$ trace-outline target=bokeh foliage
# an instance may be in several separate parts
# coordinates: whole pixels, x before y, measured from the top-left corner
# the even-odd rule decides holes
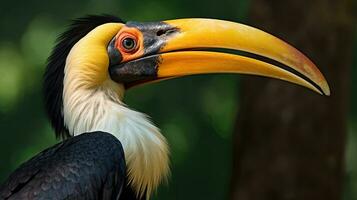
[[[249,0],[224,0],[218,2],[213,0],[153,0],[132,1],[126,0],[80,0],[74,1],[64,0],[60,1],[20,0],[16,1],[2,0],[0,8],[0,128],[0,181],[4,180],[17,166],[37,153],[57,142],[45,115],[42,98],[42,76],[46,60],[58,34],[65,30],[69,19],[80,17],[86,14],[98,14],[107,13],[117,15],[125,20],[142,21],[155,21],[166,19],[193,17],[201,17],[225,19],[233,21],[244,22],[249,6]],[[161,186],[157,196],[153,199],[226,199],[230,181],[232,149],[231,143],[234,124],[234,120],[239,110],[238,105],[239,99],[238,92],[239,80],[237,76],[231,75],[209,75],[203,76],[188,77],[150,85],[128,91],[125,101],[130,107],[150,115],[167,138],[171,147],[171,162],[172,174],[167,185]],[[357,71],[355,66],[353,70],[353,84],[351,88],[353,92],[347,153],[345,199],[357,199],[357,161],[356,157],[357,147],[357,106],[353,102],[357,102]],[[357,48],[355,48],[354,66],[357,65]]]

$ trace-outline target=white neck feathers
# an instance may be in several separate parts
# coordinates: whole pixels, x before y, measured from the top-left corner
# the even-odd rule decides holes
[[[82,58],[86,58],[85,53],[88,52],[88,48],[83,48],[80,40],[72,49],[66,61],[64,82],[63,99],[63,109],[64,121],[71,135],[78,135],[86,132],[97,131],[103,131],[112,134],[119,139],[123,147],[127,166],[127,170],[129,182],[138,196],[142,196],[146,193],[148,199],[153,191],[154,191],[162,180],[166,178],[169,173],[169,168],[168,147],[165,139],[161,134],[158,128],[152,124],[146,115],[129,109],[121,100],[124,94],[124,90],[123,86],[114,82],[107,76],[105,81],[88,86],[88,82],[93,83],[96,73],[90,69],[98,69],[95,63],[86,61],[83,59],[77,59],[81,56],[75,56],[80,53]]]

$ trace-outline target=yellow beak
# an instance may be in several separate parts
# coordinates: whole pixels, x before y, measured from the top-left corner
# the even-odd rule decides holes
[[[205,19],[179,19],[179,20],[164,21],[179,31],[169,36],[165,45],[159,50],[160,58],[157,74],[157,79],[166,79],[181,76],[197,74],[216,73],[237,73],[259,75],[288,81],[311,89],[321,94],[330,95],[330,90],[328,84],[321,72],[318,69],[308,58],[292,46],[277,38],[265,32],[249,26],[237,23],[219,20]],[[243,55],[210,51],[217,49],[244,51]],[[256,55],[269,59],[256,60]],[[262,60],[271,60],[275,60],[274,64]],[[277,67],[277,62],[287,67]],[[249,58],[248,54],[254,55]]]

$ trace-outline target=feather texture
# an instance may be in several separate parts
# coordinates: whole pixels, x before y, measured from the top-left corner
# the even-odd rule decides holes
[[[94,15],[90,15],[85,17],[74,20],[67,30],[57,38],[57,43],[48,59],[46,68],[44,76],[44,81],[43,86],[45,107],[48,115],[57,137],[66,138],[70,136],[69,132],[64,123],[63,118],[63,101],[62,97],[63,93],[63,86],[64,72],[66,60],[69,53],[73,46],[81,39],[91,31],[98,26],[107,23],[113,22],[124,23],[121,19],[114,16],[108,15],[104,15],[98,16]]]
[[[21,199],[86,199],[90,200],[99,199],[107,200],[119,198],[125,186],[126,170],[123,150],[120,142],[110,134],[102,132],[92,132],[79,135],[66,140],[52,147],[45,150],[30,160],[21,165],[16,171],[12,173],[8,179],[4,184],[0,186],[0,199],[6,199],[10,200]]]

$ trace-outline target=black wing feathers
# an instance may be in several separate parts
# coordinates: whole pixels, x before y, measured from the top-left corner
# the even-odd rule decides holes
[[[101,132],[95,132],[91,133],[87,133],[71,138],[44,151],[20,166],[8,179],[0,188],[0,199],[62,199],[119,199],[121,191],[125,186],[126,167],[123,150],[121,144],[115,137],[110,134]]]

